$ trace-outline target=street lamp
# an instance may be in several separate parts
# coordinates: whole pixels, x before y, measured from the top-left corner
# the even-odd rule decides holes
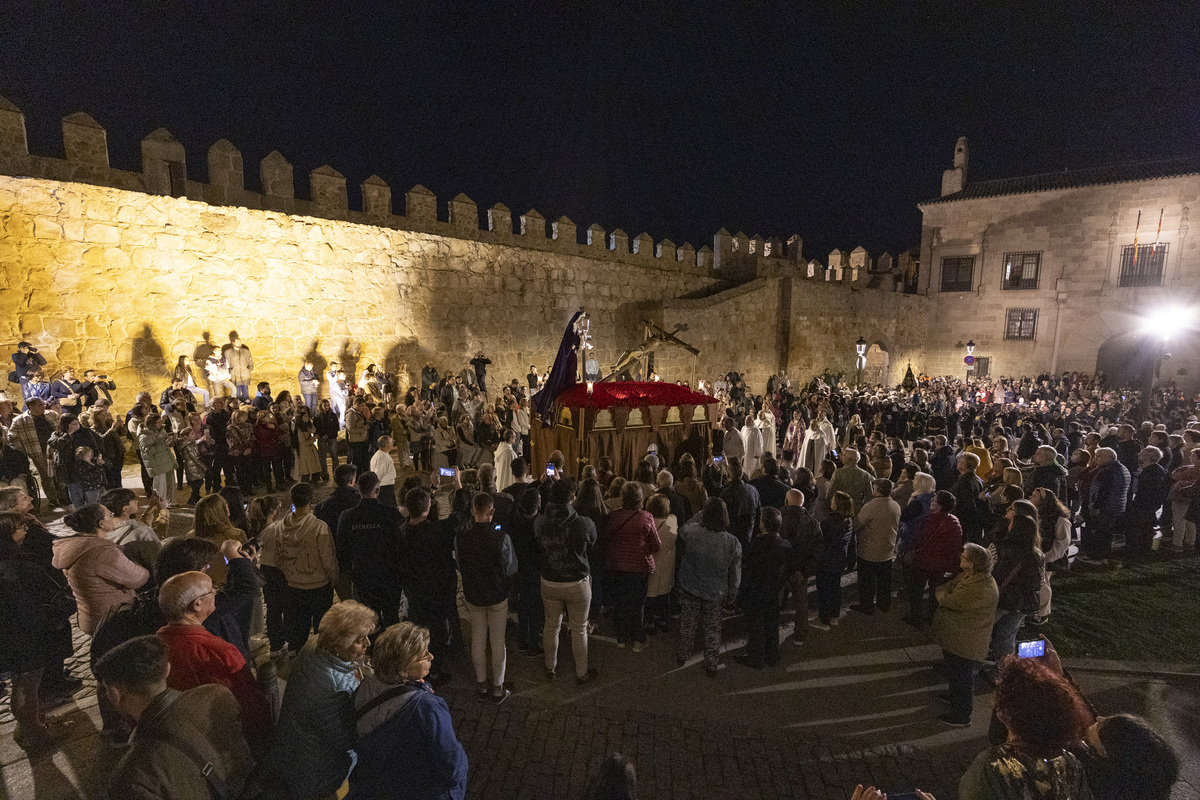
[[[868,346],[866,340],[860,336],[855,344],[857,355],[856,363],[857,373],[857,385],[861,389],[862,381],[862,373],[866,363],[865,354]]]
[[[964,361],[967,366],[965,378],[968,385],[971,369],[974,364],[974,358],[973,353],[976,346],[973,340],[968,340],[966,345],[967,355]]]
[[[1180,305],[1169,305],[1154,310],[1142,317],[1139,327],[1143,334],[1156,339],[1153,368],[1145,372],[1139,406],[1139,412],[1144,419],[1149,417],[1153,392],[1160,373],[1163,360],[1170,357],[1167,351],[1167,344],[1172,334],[1190,329],[1196,319],[1195,309]]]

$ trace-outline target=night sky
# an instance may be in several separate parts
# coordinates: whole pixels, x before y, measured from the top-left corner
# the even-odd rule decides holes
[[[534,207],[550,221],[565,213],[583,229],[593,223],[702,247],[719,227],[767,237],[802,234],[807,257],[824,257],[835,247],[897,252],[920,241],[919,201],[936,196],[958,135],[971,137],[970,178],[980,180],[1132,160],[1149,160],[1200,154],[1200,3],[1020,3],[715,3],[589,4],[312,3],[232,4],[16,3],[0,3],[0,93],[25,111],[32,153],[62,156],[60,117],[83,109],[106,127],[113,166],[140,170],[140,138],[164,125],[187,146],[190,178],[207,181],[206,149],[219,138],[229,138],[245,156],[247,188],[258,189],[258,160],[277,148],[296,166],[297,196],[308,196],[308,171],[327,162],[348,178],[351,207],[359,207],[358,183],[375,172],[390,184],[400,213],[403,192],[418,182],[437,193],[443,219],[446,200],[463,191],[484,209],[503,201],[516,215]]]

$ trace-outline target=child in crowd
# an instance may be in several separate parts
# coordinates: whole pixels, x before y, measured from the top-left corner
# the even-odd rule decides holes
[[[194,506],[201,497],[201,489],[208,474],[208,464],[201,453],[200,441],[197,437],[195,424],[198,420],[199,415],[194,413],[188,416],[187,423],[183,426],[176,444],[181,467],[184,471],[187,484],[192,491],[186,505]]]
[[[88,505],[99,502],[100,497],[106,489],[106,471],[103,465],[103,457],[95,454],[91,448],[86,446],[80,446],[75,449],[74,481],[80,484],[85,498],[84,505]]]

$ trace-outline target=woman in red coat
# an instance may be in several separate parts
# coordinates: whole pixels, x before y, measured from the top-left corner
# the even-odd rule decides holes
[[[931,622],[936,605],[935,591],[945,581],[947,573],[957,573],[963,545],[963,532],[959,520],[953,513],[956,503],[955,496],[950,491],[938,491],[931,502],[931,512],[922,522],[916,534],[911,548],[906,555],[910,574],[909,591],[910,614],[906,621],[921,629]],[[929,592],[927,602],[925,596],[927,586]]]
[[[631,643],[635,652],[640,652],[645,642],[644,611],[649,577],[655,568],[654,554],[660,550],[661,542],[653,516],[643,509],[644,495],[641,487],[635,480],[624,484],[621,497],[622,507],[609,514],[603,536],[607,570],[606,582],[615,606],[618,646],[623,648],[627,642]]]

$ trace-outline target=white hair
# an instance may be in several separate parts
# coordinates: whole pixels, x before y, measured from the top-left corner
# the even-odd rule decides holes
[[[913,491],[915,495],[924,494],[933,494],[936,490],[936,479],[930,474],[922,472],[917,472],[913,479]]]

